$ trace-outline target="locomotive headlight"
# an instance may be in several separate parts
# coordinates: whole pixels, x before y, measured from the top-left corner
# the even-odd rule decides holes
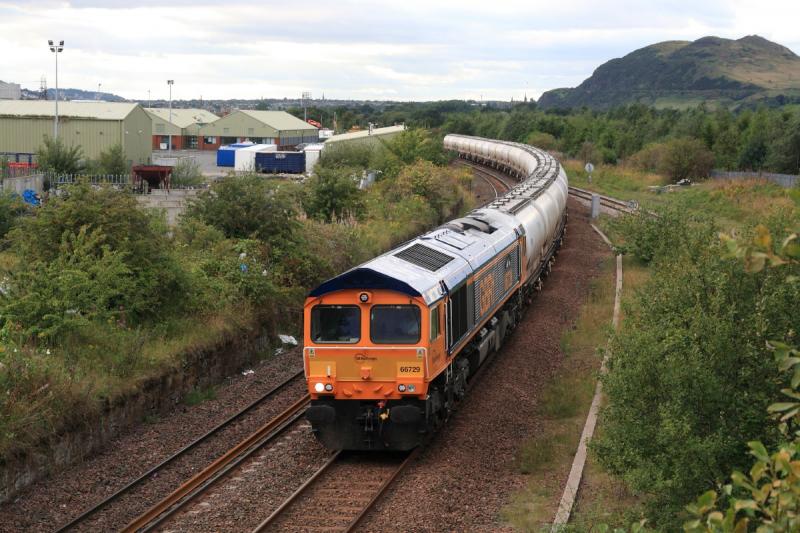
[[[324,387],[326,391],[331,392],[333,389],[333,385],[329,383],[324,385],[326,386]]]
[[[369,293],[363,292],[361,294],[360,292],[359,298],[360,302],[365,303],[367,303],[369,300]]]
[[[319,382],[315,384],[314,388],[317,393],[320,393],[324,391],[325,387],[323,383],[322,383]]]
[[[415,390],[415,385],[411,384],[409,384],[407,388],[408,392],[412,392],[412,394]]]
[[[406,391],[406,386],[403,384],[399,384],[398,387],[398,391],[401,392],[401,393]]]

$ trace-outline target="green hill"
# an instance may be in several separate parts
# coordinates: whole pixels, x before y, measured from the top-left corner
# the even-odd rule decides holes
[[[613,59],[598,67],[592,75],[576,88],[555,89],[544,93],[538,101],[541,108],[565,108],[585,106],[597,109],[603,109],[618,105],[637,102],[663,107],[683,107],[703,102],[726,105],[739,105],[760,101],[783,103],[789,101],[800,101],[800,58],[789,49],[754,34],[735,40],[713,37],[704,37],[695,41],[668,41],[641,48],[621,58]]]

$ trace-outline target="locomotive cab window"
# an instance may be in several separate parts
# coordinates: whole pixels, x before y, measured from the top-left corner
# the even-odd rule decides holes
[[[419,308],[413,305],[377,305],[372,307],[370,321],[370,337],[372,342],[376,344],[416,344],[420,341],[421,321],[421,316]]]
[[[432,341],[438,338],[440,334],[440,306],[436,306],[435,308],[431,309],[430,316],[430,340]]]
[[[316,343],[355,343],[359,341],[361,336],[360,309],[356,306],[316,305],[311,312],[311,340]]]

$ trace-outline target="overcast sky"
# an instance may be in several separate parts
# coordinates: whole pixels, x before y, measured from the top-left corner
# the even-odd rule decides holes
[[[65,50],[59,57],[59,86],[95,90],[100,82],[103,90],[133,99],[168,98],[167,79],[174,79],[173,98],[260,98],[298,97],[302,91],[310,91],[313,97],[398,100],[483,99],[537,98],[544,90],[580,84],[599,64],[651,43],[667,40],[691,40],[707,35],[736,38],[755,33],[800,52],[800,1],[678,0],[623,1],[571,0],[478,0],[402,0],[362,2],[343,0],[260,1],[204,0],[17,1],[13,3],[0,0],[0,78],[36,90],[43,75],[51,88],[55,82],[54,57],[47,47],[47,39],[65,39]]]

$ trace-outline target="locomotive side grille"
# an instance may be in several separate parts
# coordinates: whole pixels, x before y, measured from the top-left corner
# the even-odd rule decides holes
[[[414,245],[395,254],[394,256],[433,272],[438,270],[453,260],[453,257],[434,249],[421,244],[414,244]]]

